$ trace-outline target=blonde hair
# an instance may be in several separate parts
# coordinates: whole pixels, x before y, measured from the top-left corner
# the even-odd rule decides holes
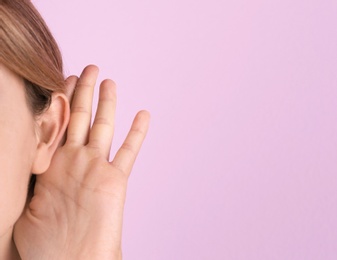
[[[50,104],[52,91],[57,91],[64,92],[64,80],[62,59],[60,51],[55,40],[43,19],[31,2],[28,0],[0,0],[0,62],[19,76],[24,79],[26,86],[27,99],[34,114],[42,113],[45,108]]]

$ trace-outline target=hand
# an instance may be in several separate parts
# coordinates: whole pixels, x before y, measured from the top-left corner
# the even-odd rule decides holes
[[[14,228],[14,240],[22,259],[121,259],[121,239],[123,214],[128,178],[147,131],[149,122],[149,113],[145,111],[138,112],[123,144],[116,154],[113,160],[109,163],[109,154],[113,136],[115,108],[116,104],[115,85],[111,80],[106,80],[101,83],[100,90],[98,108],[92,128],[90,128],[92,97],[98,70],[95,66],[88,66],[84,70],[77,84],[71,107],[71,114],[65,143],[56,150],[49,169],[43,174],[37,176],[33,197]]]

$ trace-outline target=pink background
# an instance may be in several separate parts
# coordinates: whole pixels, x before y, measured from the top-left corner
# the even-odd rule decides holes
[[[151,128],[130,180],[125,215],[123,242],[124,259],[170,260],[175,259],[295,260],[304,259],[337,259],[337,70],[337,0],[222,0],[121,1],[109,0],[84,1],[76,0],[33,0],[45,18],[61,47],[64,57],[67,75],[80,73],[82,68],[89,63],[97,64],[101,69],[101,79],[109,77],[118,83],[118,112],[114,152],[121,143],[135,113],[144,107],[152,113]]]

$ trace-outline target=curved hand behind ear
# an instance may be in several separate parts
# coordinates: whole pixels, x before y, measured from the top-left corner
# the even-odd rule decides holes
[[[88,127],[91,116],[91,103],[94,85],[98,71],[95,66],[88,66],[84,70],[77,84],[72,105],[66,143],[56,150],[50,166],[44,174],[37,176],[34,194],[32,199],[15,226],[14,233],[14,239],[22,259],[121,259],[121,243],[123,214],[128,178],[136,158],[147,132],[150,116],[147,111],[141,111],[136,115],[126,139],[111,162],[108,158],[113,134],[116,99],[115,86],[111,80],[106,80],[101,83],[97,113],[92,128]]]

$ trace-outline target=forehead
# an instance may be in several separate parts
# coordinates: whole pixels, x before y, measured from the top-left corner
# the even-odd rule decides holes
[[[11,108],[11,110],[17,110],[24,109],[23,105],[26,101],[26,95],[25,86],[23,78],[19,76],[4,65],[0,63],[0,104],[1,112],[4,112]]]
[[[0,63],[0,87],[2,87],[5,83],[7,87],[11,86],[12,84],[17,85],[23,85],[24,83],[23,79],[15,73],[6,67],[4,64]],[[11,84],[11,85],[8,84],[12,83]]]

